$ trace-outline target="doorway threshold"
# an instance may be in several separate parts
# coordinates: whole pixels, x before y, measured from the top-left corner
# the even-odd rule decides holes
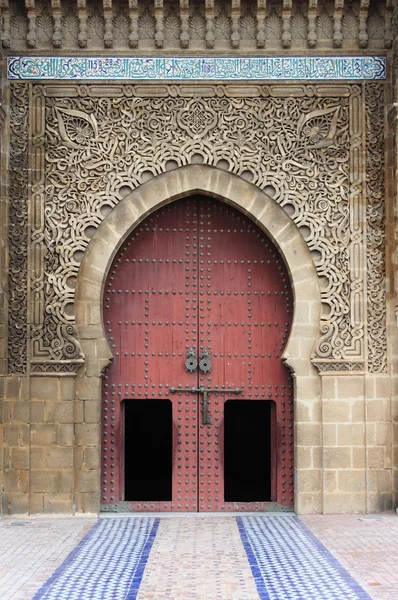
[[[233,505],[228,509],[217,511],[202,511],[198,512],[192,511],[188,512],[170,510],[172,507],[165,505],[164,508],[167,510],[162,510],[162,507],[156,506],[155,502],[149,501],[141,501],[139,509],[130,501],[119,501],[118,503],[112,504],[101,504],[100,509],[100,514],[114,515],[115,514],[130,515],[134,514],[143,515],[167,515],[171,516],[180,515],[230,515],[234,516],[247,514],[251,515],[258,514],[270,514],[272,515],[285,513],[290,514],[294,513],[294,507],[283,505],[277,502],[269,501],[256,503],[251,501],[250,504],[255,504],[254,511],[252,506],[247,506],[245,511],[243,507]]]
[[[188,513],[182,512],[141,512],[119,513],[114,513],[104,512],[99,514],[99,518],[131,518],[137,517],[142,518],[144,517],[151,518],[205,518],[209,517],[214,518],[253,516],[274,517],[276,516],[289,517],[297,515],[294,511],[273,512],[269,511],[246,512],[186,512]]]

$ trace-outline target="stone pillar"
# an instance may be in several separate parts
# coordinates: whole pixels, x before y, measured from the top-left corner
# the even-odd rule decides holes
[[[4,374],[6,373],[6,298],[5,294],[6,284],[6,265],[7,253],[6,249],[7,231],[7,207],[6,198],[7,148],[5,132],[6,125],[5,120],[6,114],[4,106],[3,81],[4,59],[0,50],[0,515],[2,511],[4,483],[3,478],[3,437],[4,405],[3,403],[5,388]]]
[[[96,363],[97,351],[97,340],[91,339],[85,347],[91,347],[92,359],[87,360],[87,365],[81,368],[76,379],[75,418],[75,458],[74,462],[75,476],[75,496],[76,512],[93,513],[98,513],[100,506],[100,463],[101,441],[101,374],[93,369],[93,363]]]
[[[360,512],[366,512],[366,498],[364,492],[366,481],[366,465],[365,408],[364,397],[365,385],[364,376],[360,375],[325,372],[322,376],[322,415],[323,425],[322,429],[323,453],[323,485],[324,489],[323,508],[323,513]]]
[[[4,419],[4,453],[3,457],[4,475],[4,481],[3,514],[29,513],[29,482],[30,476],[29,472],[30,462],[30,424],[29,379],[25,376],[7,376],[2,378],[4,383],[3,415]]]
[[[392,466],[391,405],[391,380],[388,372],[378,374],[368,374],[365,381],[365,411],[366,455],[367,483],[366,487],[367,499],[367,512],[372,513],[390,511],[392,507],[391,489],[392,485]]]
[[[388,127],[390,139],[392,137],[392,155],[391,168],[388,173],[387,178],[391,183],[394,202],[395,241],[395,250],[393,258],[394,280],[393,288],[395,303],[395,318],[394,331],[391,336],[391,362],[392,394],[391,409],[392,431],[392,476],[393,508],[398,508],[398,343],[397,338],[398,316],[398,36],[396,35],[393,43],[392,62],[392,75],[393,79],[391,105],[389,112]],[[398,25],[398,9],[395,7],[394,24],[394,29],[396,34]]]
[[[73,513],[73,502],[74,480],[73,471],[74,449],[74,377],[31,377],[31,400],[30,461],[31,465],[30,482],[30,502],[29,508],[31,513]]]
[[[335,373],[322,373],[322,391],[323,497],[323,510],[324,514],[355,512],[366,513],[391,511],[391,422],[390,399],[390,379],[387,374]]]
[[[295,509],[298,514],[322,513],[323,508],[322,503],[322,432],[320,386],[320,378],[316,369],[311,367],[310,372],[295,379]]]

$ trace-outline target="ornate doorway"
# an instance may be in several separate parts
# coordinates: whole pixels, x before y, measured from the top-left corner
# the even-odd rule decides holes
[[[291,378],[281,358],[291,328],[292,296],[289,278],[282,260],[273,244],[251,220],[227,205],[209,198],[194,196],[168,205],[145,219],[129,236],[114,260],[106,281],[104,297],[104,319],[106,332],[114,357],[104,379],[102,426],[102,505],[105,510],[194,511],[264,510],[277,504],[287,507],[293,505],[293,402]]]

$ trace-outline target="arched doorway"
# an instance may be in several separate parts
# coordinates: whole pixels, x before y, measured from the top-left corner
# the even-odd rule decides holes
[[[272,506],[293,506],[293,392],[289,372],[281,360],[291,326],[292,292],[286,268],[275,246],[249,218],[222,202],[201,196],[192,196],[167,205],[145,219],[127,238],[114,259],[105,284],[103,310],[106,335],[114,357],[104,379],[102,426],[102,506],[123,503],[126,510],[181,511],[263,510]]]

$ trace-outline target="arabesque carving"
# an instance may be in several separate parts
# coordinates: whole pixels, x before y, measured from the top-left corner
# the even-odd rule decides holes
[[[27,273],[28,251],[28,200],[27,196],[28,178],[28,142],[29,86],[22,84],[16,84],[11,90],[10,123],[11,132],[10,149],[10,161],[11,165],[9,177],[10,184],[9,191],[9,261],[8,284],[9,288],[8,309],[8,369],[10,373],[25,373],[27,368],[28,319],[27,314],[27,300],[28,280]]]
[[[74,288],[81,259],[95,230],[107,214],[131,190],[162,172],[192,163],[202,163],[228,170],[258,186],[280,203],[298,226],[312,253],[320,280],[323,307],[320,336],[315,348],[314,362],[321,370],[362,371],[365,359],[364,330],[366,305],[372,351],[368,353],[369,369],[376,372],[385,370],[385,349],[382,341],[385,334],[384,259],[382,251],[384,236],[384,214],[379,200],[383,197],[382,165],[373,158],[382,155],[381,84],[375,83],[367,87],[368,127],[375,120],[376,135],[369,138],[368,165],[372,195],[367,209],[364,196],[365,174],[360,158],[366,133],[361,127],[362,87],[357,85],[222,85],[107,85],[97,97],[98,86],[64,85],[32,86],[32,137],[30,157],[31,251],[31,299],[32,372],[73,372],[83,360],[74,325]],[[368,248],[367,305],[365,301],[366,255],[365,234]],[[369,226],[365,232],[365,210]]]
[[[69,322],[73,327],[73,288],[81,258],[93,232],[105,215],[120,199],[127,190],[168,169],[197,161],[228,169],[266,190],[271,190],[276,200],[284,204],[306,237],[308,245],[317,255],[318,274],[329,281],[323,300],[327,315],[324,325],[332,331],[332,343],[328,344],[324,338],[318,350],[318,356],[343,359],[354,342],[350,316],[350,274],[348,258],[350,227],[348,216],[350,196],[350,155],[349,114],[350,98],[358,95],[359,87],[345,87],[343,97],[331,98],[316,97],[312,88],[312,97],[293,98],[272,96],[272,88],[265,88],[257,99],[227,97],[225,88],[210,87],[213,97],[193,98],[177,86],[169,86],[164,98],[149,97],[93,98],[84,95],[84,88],[75,88],[81,97],[46,97],[46,136],[43,211],[46,221],[44,241],[36,238],[40,249],[35,255],[44,254],[44,268],[32,285],[37,291],[44,276],[42,291],[45,321],[36,323],[32,330],[34,341],[34,358],[42,359],[46,353],[50,361],[66,358],[64,351],[66,337],[63,329]],[[70,360],[79,357],[79,349],[70,347]],[[42,89],[36,87],[34,96],[41,99]],[[357,355],[361,356],[362,348],[357,346]],[[37,174],[35,179],[41,186],[41,178]],[[124,88],[128,96],[133,89]],[[331,237],[330,230],[340,233]],[[36,157],[34,164],[43,164]]]
[[[387,368],[386,300],[385,237],[385,197],[384,174],[384,95],[382,86],[367,84],[365,88],[366,116],[367,163],[366,167],[367,175],[367,200],[366,211],[367,233],[367,288],[368,308],[367,312],[368,336],[368,362],[369,370],[373,372],[385,372]]]
[[[2,131],[4,124],[6,114],[3,105],[3,96],[2,92],[3,88],[3,78],[5,74],[0,66],[0,132]],[[3,53],[0,49],[0,61],[4,60],[3,59]]]
[[[71,318],[73,311],[75,271],[70,263],[70,256],[60,251],[61,237],[51,217],[58,204],[73,215],[73,206],[64,201],[62,192],[56,199],[53,188],[51,195],[47,197],[46,172],[42,167],[44,158],[46,133],[51,137],[51,129],[47,129],[42,94],[33,94],[32,128],[35,133],[31,141],[31,166],[29,170],[30,180],[32,221],[31,240],[32,244],[31,263],[31,295],[32,299],[31,312],[32,372],[73,372],[83,361],[83,356],[76,340],[76,329]],[[81,118],[82,113],[55,108],[61,141],[66,149],[79,149],[86,141],[93,127],[93,120],[88,116]],[[60,181],[67,182],[67,170],[60,159],[58,163]],[[58,364],[55,369],[48,361],[53,361]],[[48,201],[50,198],[55,201],[55,205]]]

